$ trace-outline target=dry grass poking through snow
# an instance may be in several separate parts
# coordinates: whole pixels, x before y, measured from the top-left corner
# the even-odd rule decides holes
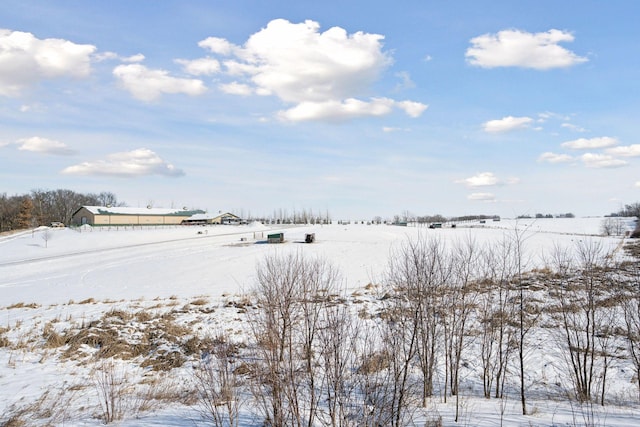
[[[230,296],[217,307],[209,303],[209,299],[204,296],[181,302],[176,296],[165,300],[122,302],[87,300],[43,308],[33,304],[19,303],[3,309],[18,319],[6,326],[0,327],[0,349],[9,353],[9,364],[17,370],[21,369],[21,361],[33,358],[41,363],[68,364],[73,366],[80,379],[59,378],[60,383],[52,385],[37,399],[29,403],[18,401],[6,406],[0,418],[0,427],[28,426],[45,421],[54,424],[69,422],[89,416],[108,423],[172,403],[193,405],[194,391],[188,380],[170,371],[182,367],[187,363],[198,363],[203,352],[211,348],[220,330],[225,329],[226,333],[234,333],[233,317],[238,320],[239,307],[248,303],[246,298],[235,298]],[[87,306],[86,310],[96,314],[74,319],[70,314],[63,320],[61,314],[51,316],[51,312],[81,312],[78,306]],[[217,321],[211,318],[211,313],[218,310],[222,312]],[[90,404],[86,405],[87,395],[92,396]]]

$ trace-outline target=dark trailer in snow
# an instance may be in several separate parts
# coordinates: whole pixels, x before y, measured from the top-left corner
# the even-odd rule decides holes
[[[275,233],[273,234],[268,234],[267,239],[268,243],[283,243],[284,241],[284,233]]]

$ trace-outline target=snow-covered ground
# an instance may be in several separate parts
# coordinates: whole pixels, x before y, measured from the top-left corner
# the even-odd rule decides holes
[[[94,320],[111,310],[159,312],[174,307],[193,307],[194,311],[185,310],[183,323],[209,328],[243,329],[235,309],[226,310],[229,300],[239,298],[255,284],[256,264],[269,254],[296,252],[321,257],[339,269],[347,288],[353,291],[382,282],[392,252],[404,241],[419,236],[436,236],[446,241],[473,239],[482,246],[521,233],[529,268],[541,266],[543,256],[555,246],[572,246],[578,239],[600,240],[608,251],[616,251],[622,246],[622,237],[600,237],[603,218],[558,218],[472,222],[437,229],[380,225],[354,224],[299,226],[267,226],[263,225],[151,228],[84,228],[80,230],[44,228],[0,237],[0,329],[14,346],[0,346],[0,414],[15,414],[47,393],[61,403],[70,402],[65,413],[50,417],[62,425],[100,425],[98,409],[86,412],[79,409],[95,406],[95,398],[85,384],[91,384],[91,372],[73,359],[60,359],[33,338],[47,327],[62,329],[71,325]],[[640,424],[639,405],[614,405],[578,410],[567,402],[531,398],[532,415],[522,417],[515,394],[505,401],[481,399],[480,394],[470,391],[464,401],[461,425],[495,426],[502,425],[584,425],[585,417],[594,419],[594,425],[634,426]],[[195,424],[199,414],[191,407],[179,404],[167,404],[121,422],[125,426],[190,426]],[[532,346],[540,349],[527,360],[539,377],[553,383],[556,370],[562,362],[544,337],[532,337]],[[620,402],[634,401],[636,390],[628,366],[621,363],[611,375],[613,393]],[[430,411],[442,415],[444,425],[452,425],[452,403],[436,402]],[[266,244],[267,233],[285,232],[285,244]],[[316,243],[304,244],[305,233],[316,233]],[[243,425],[257,425],[248,412],[243,417]],[[634,229],[633,220],[626,220],[626,229]],[[209,311],[194,309],[202,306],[204,300]]]

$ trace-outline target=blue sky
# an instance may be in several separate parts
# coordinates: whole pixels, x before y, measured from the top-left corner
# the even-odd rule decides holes
[[[0,15],[0,193],[23,194],[35,189],[69,189],[80,192],[110,191],[129,206],[183,207],[269,216],[274,210],[328,212],[335,219],[366,219],[403,213],[457,215],[496,214],[508,217],[524,214],[572,212],[579,216],[606,214],[640,198],[640,143],[637,136],[640,96],[640,28],[640,1],[406,1],[394,3],[374,1],[118,1],[109,2],[4,0]]]

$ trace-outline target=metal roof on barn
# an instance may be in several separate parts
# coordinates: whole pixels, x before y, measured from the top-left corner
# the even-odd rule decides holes
[[[170,216],[179,216],[190,217],[197,214],[203,214],[206,212],[202,210],[190,210],[170,208],[155,208],[123,207],[88,206],[87,206],[82,206],[94,215],[147,215]]]

